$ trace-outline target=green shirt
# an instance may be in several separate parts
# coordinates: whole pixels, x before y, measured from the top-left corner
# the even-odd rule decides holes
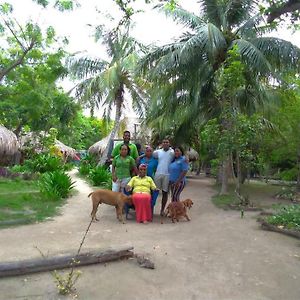
[[[138,158],[139,154],[138,156],[138,151],[135,144],[129,143],[128,145],[130,149],[130,155],[134,160]],[[111,155],[113,158],[120,154],[120,151],[121,147],[124,143],[123,142],[118,144],[114,147],[114,148]]]
[[[127,156],[124,158],[119,155],[117,155],[113,160],[112,164],[115,168],[115,172],[116,176],[118,179],[129,178],[131,177],[131,173],[130,175],[131,170],[135,167],[135,161],[131,156]]]

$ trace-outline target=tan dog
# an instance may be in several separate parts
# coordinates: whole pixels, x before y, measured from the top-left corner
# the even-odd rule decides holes
[[[124,225],[123,210],[125,203],[132,205],[132,198],[131,196],[127,196],[124,194],[120,192],[116,192],[109,190],[105,190],[99,189],[89,194],[88,197],[90,197],[91,196],[93,207],[91,214],[92,220],[94,220],[98,221],[97,217],[96,219],[96,214],[99,204],[104,203],[110,205],[115,206],[116,210],[117,219],[123,223]]]
[[[178,222],[180,217],[184,217],[188,220],[186,221],[190,221],[190,219],[187,214],[186,211],[186,206],[180,201],[176,202],[171,202],[168,206],[166,212],[166,216],[170,215],[169,216],[171,217],[173,224],[176,218],[177,222]]]
[[[191,199],[186,199],[182,201],[182,202],[185,207],[190,209],[194,203],[193,202]]]

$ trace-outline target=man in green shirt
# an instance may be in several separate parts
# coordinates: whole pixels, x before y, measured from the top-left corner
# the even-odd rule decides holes
[[[118,155],[120,154],[121,145],[125,144],[129,146],[130,150],[130,156],[135,160],[139,157],[138,152],[136,145],[132,143],[130,143],[130,132],[128,131],[124,131],[123,136],[123,142],[120,143],[115,146],[112,152],[111,157],[114,158]]]

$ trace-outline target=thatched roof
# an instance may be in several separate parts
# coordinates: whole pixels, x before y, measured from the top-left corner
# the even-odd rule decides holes
[[[64,152],[64,154],[65,152],[67,157],[73,157],[71,158],[75,157],[76,153],[76,150],[75,149],[68,146],[64,144],[60,141],[59,140],[55,140],[55,147],[59,149],[59,150]]]
[[[16,136],[14,133],[3,126],[0,125],[0,157],[5,156],[12,156],[16,154],[19,150],[20,146]]]
[[[188,157],[189,161],[195,161],[199,159],[199,155],[197,151],[192,148],[189,148],[186,152],[186,156]]]
[[[97,155],[101,156],[105,149],[109,141],[110,135],[107,136],[101,140],[92,145],[88,150],[88,153],[95,155]]]

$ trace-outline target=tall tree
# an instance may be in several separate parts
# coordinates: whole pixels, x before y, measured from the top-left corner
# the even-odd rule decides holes
[[[131,97],[134,110],[139,114],[143,113],[145,100],[145,94],[143,91],[141,81],[135,74],[135,69],[139,56],[139,51],[141,51],[141,45],[133,38],[129,36],[129,26],[119,26],[117,29],[101,35],[101,39],[106,47],[109,61],[99,58],[94,59],[88,58],[72,59],[69,67],[70,73],[82,81],[76,87],[76,94],[81,103],[88,105],[93,110],[96,108],[104,108],[105,114],[109,116],[113,107],[115,108],[114,126],[110,135],[110,141],[115,137],[119,127],[123,108],[126,100],[125,93],[127,92]],[[103,165],[107,157],[110,142],[109,143],[99,163]]]
[[[236,45],[242,62],[245,67],[244,72],[245,84],[235,95],[235,104],[241,112],[254,113],[258,108],[263,111],[272,98],[268,87],[272,83],[280,84],[282,79],[279,73],[299,67],[300,50],[291,43],[278,38],[264,37],[265,27],[258,26],[262,20],[257,3],[249,0],[237,1],[221,0],[223,1],[201,0],[199,6],[202,13],[198,16],[185,10],[178,6],[174,9],[165,12],[188,29],[176,42],[157,48],[143,59],[141,65],[145,73],[150,71],[150,77],[155,88],[165,92],[156,100],[156,115],[167,120],[182,113],[182,117],[172,120],[178,128],[182,124],[189,124],[220,115],[224,102],[219,101],[217,80],[219,71],[223,67],[230,50]]]

